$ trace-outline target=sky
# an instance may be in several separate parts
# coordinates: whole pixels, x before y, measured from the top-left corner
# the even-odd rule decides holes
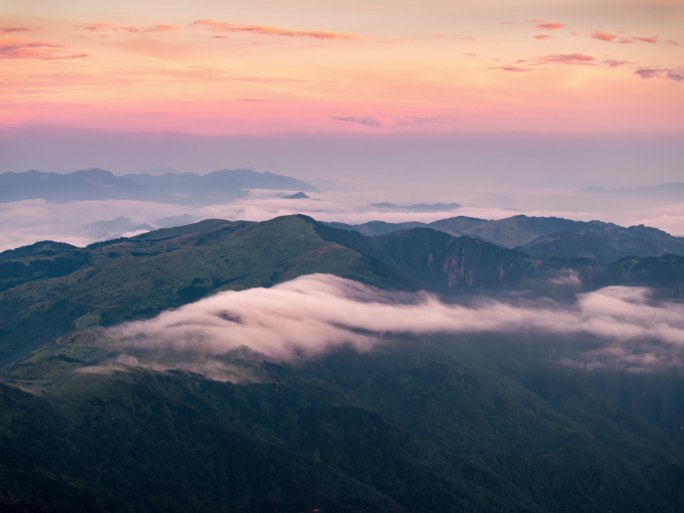
[[[371,220],[355,207],[375,202],[457,202],[471,209],[469,213],[496,218],[516,213],[611,221],[626,225],[644,223],[684,236],[684,199],[585,194],[584,187],[643,187],[684,180],[684,0],[480,0],[471,3],[448,0],[251,0],[139,1],[95,2],[88,0],[0,0],[0,173],[36,169],[63,173],[99,167],[119,174],[161,170],[200,172],[245,168],[279,173],[307,180],[327,194],[329,212],[305,211],[330,220],[361,222]],[[11,221],[0,243],[4,247],[50,237],[85,243],[79,230],[87,223],[124,216],[152,224],[168,210],[167,206],[108,203],[94,210],[88,204],[46,205],[40,202],[0,206],[0,219]],[[288,212],[268,204],[225,205],[210,212],[173,212],[196,215],[252,216],[255,221]]]
[[[176,132],[210,135],[305,133],[441,133],[445,132],[684,133],[684,36],[684,2],[680,0],[480,0],[476,2],[393,0],[331,0],[249,1],[202,0],[183,2],[165,0],[98,2],[87,0],[0,0],[0,127],[50,126],[94,129],[115,132]]]

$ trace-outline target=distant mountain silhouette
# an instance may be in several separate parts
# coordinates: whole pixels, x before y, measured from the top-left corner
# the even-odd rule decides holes
[[[488,220],[462,216],[439,220],[428,224],[416,222],[406,223],[387,223],[374,221],[358,225],[350,225],[342,223],[331,223],[330,225],[340,229],[357,231],[365,235],[380,235],[417,227],[427,227],[456,236],[465,235],[478,238],[511,249],[515,248],[532,256],[543,258],[589,258],[605,263],[624,257],[631,256],[643,257],[664,255],[671,253],[684,255],[684,240],[680,237],[675,237],[659,229],[643,226],[622,227],[615,224],[598,221],[577,221],[554,217],[529,217],[522,214],[499,220]]]
[[[21,173],[0,173],[0,202],[6,202],[37,198],[55,202],[83,200],[124,199],[198,205],[217,203],[243,197],[249,189],[291,190],[312,192],[317,190],[311,185],[294,178],[270,173],[262,173],[249,170],[220,170],[203,175],[192,173],[132,174],[117,176],[108,171],[97,169],[89,169],[67,174],[62,174],[32,170]]]
[[[284,196],[283,199],[310,199],[310,196],[303,192],[297,192],[292,194]]]

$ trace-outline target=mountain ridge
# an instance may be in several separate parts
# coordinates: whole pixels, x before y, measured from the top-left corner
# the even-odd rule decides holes
[[[136,174],[116,175],[112,172],[96,168],[92,168],[64,174],[34,170],[23,172],[0,173],[0,202],[18,201],[28,199],[42,199],[50,201],[62,202],[80,200],[127,199],[131,200],[203,205],[245,197],[245,190],[252,189],[292,190],[296,191],[317,192],[316,188],[310,184],[292,177],[266,172],[262,173],[247,169],[231,170],[227,169],[214,171],[204,174],[190,173]]]
[[[425,290],[441,294],[481,294],[514,291],[556,295],[575,291],[553,284],[556,277],[571,270],[577,274],[579,290],[592,290],[601,286],[636,283],[662,288],[661,297],[681,297],[684,278],[684,256],[649,258],[666,258],[668,266],[648,264],[651,271],[643,273],[640,258],[632,257],[633,265],[621,267],[620,273],[590,259],[556,258],[540,259],[514,249],[505,248],[468,236],[456,237],[427,228],[416,228],[375,237],[366,237],[357,232],[334,229],[307,216],[293,215],[262,222],[207,220],[181,227],[157,230],[132,237],[101,242],[82,248],[45,243],[0,254],[0,323],[4,328],[0,335],[0,364],[9,362],[63,335],[73,329],[150,317],[165,309],[174,308],[222,290],[237,290],[280,283],[304,274],[328,273],[387,289],[404,290]],[[49,329],[38,330],[31,320],[50,317]]]

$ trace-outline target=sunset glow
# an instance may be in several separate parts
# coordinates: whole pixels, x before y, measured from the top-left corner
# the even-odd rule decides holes
[[[684,130],[684,42],[678,32],[684,20],[683,1],[630,0],[515,2],[488,0],[467,8],[440,0],[419,3],[404,1],[343,2],[296,0],[285,4],[262,1],[248,3],[208,1],[199,6],[152,1],[141,4],[127,0],[112,5],[76,0],[49,4],[35,0],[8,0],[0,13],[0,121],[4,126],[41,125],[94,128],[112,131],[171,131],[204,134],[259,134],[287,132],[518,131],[590,132],[680,132]]]

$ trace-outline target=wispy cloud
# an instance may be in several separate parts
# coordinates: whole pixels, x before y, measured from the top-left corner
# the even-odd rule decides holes
[[[201,19],[193,22],[191,25],[205,28],[213,32],[230,33],[248,33],[257,35],[274,36],[297,38],[311,38],[321,40],[348,40],[359,39],[358,35],[350,33],[319,30],[299,30],[262,25],[244,24],[237,24],[208,19]]]
[[[377,117],[371,116],[331,116],[331,119],[343,122],[359,124],[372,127],[378,127],[383,126],[381,122]]]
[[[557,30],[565,28],[565,24],[560,22],[543,22],[535,25],[537,29],[546,30]]]
[[[330,116],[334,120],[349,123],[353,123],[376,128],[385,127],[393,127],[438,124],[451,123],[456,121],[455,117],[446,116],[427,116],[425,117],[415,116]]]
[[[89,56],[84,53],[80,53],[74,54],[64,53],[65,48],[63,45],[50,43],[39,41],[28,42],[16,41],[0,41],[0,59],[29,59],[46,60],[77,59]]]
[[[518,73],[522,73],[531,71],[535,71],[535,68],[529,68],[520,66],[510,65],[505,65],[501,66],[497,66],[490,69],[496,69],[504,71]]]
[[[682,349],[684,345],[684,305],[653,301],[647,288],[610,287],[579,295],[574,303],[564,305],[548,302],[511,303],[482,298],[466,305],[445,303],[427,293],[410,294],[384,291],[332,275],[315,274],[301,277],[268,289],[256,288],[238,292],[224,292],[160,315],[153,319],[128,323],[108,330],[105,337],[112,348],[134,352],[153,349],[153,359],[165,350],[181,352],[184,362],[192,361],[187,354],[205,354],[224,355],[244,346],[271,359],[286,362],[314,358],[343,346],[350,346],[361,352],[369,351],[379,344],[387,343],[396,334],[474,333],[485,332],[543,333],[600,337],[608,342],[570,361],[574,364],[611,366],[638,372],[682,365]],[[564,280],[575,286],[576,277],[568,274]]]
[[[603,59],[602,63],[610,67],[618,67],[623,65],[627,63],[628,62],[624,60],[610,59]]]
[[[529,19],[522,21],[515,21],[507,20],[499,21],[499,25],[507,25],[511,26],[516,25],[524,25],[531,26],[539,30],[545,31],[549,31],[560,30],[566,28],[566,23],[560,22],[546,21],[542,19]]]
[[[673,81],[676,82],[680,82],[684,81],[684,68],[653,67],[643,67],[635,70],[635,73],[643,79],[648,79],[655,78]]]
[[[669,39],[663,39],[658,36],[650,36],[646,37],[642,36],[620,36],[616,34],[601,30],[593,30],[590,34],[590,38],[609,43],[632,44],[636,43],[659,44],[659,43],[668,45],[679,46],[676,41]]]
[[[590,38],[599,40],[607,42],[611,42],[617,39],[618,37],[617,35],[599,30],[595,30],[591,32]]]
[[[21,33],[30,32],[31,28],[30,27],[22,26],[11,26],[9,27],[0,27],[0,34],[6,34]]]
[[[551,39],[551,36],[547,34],[539,34],[532,36],[534,39],[542,41]]]
[[[532,64],[538,65],[549,64],[581,65],[594,65],[596,59],[591,56],[579,53],[573,53],[569,54],[554,54],[538,57],[529,61]]]
[[[180,26],[168,24],[144,25],[127,25],[102,22],[95,22],[78,25],[79,29],[92,32],[113,31],[119,31],[131,33],[142,33],[167,32],[180,29]]]

